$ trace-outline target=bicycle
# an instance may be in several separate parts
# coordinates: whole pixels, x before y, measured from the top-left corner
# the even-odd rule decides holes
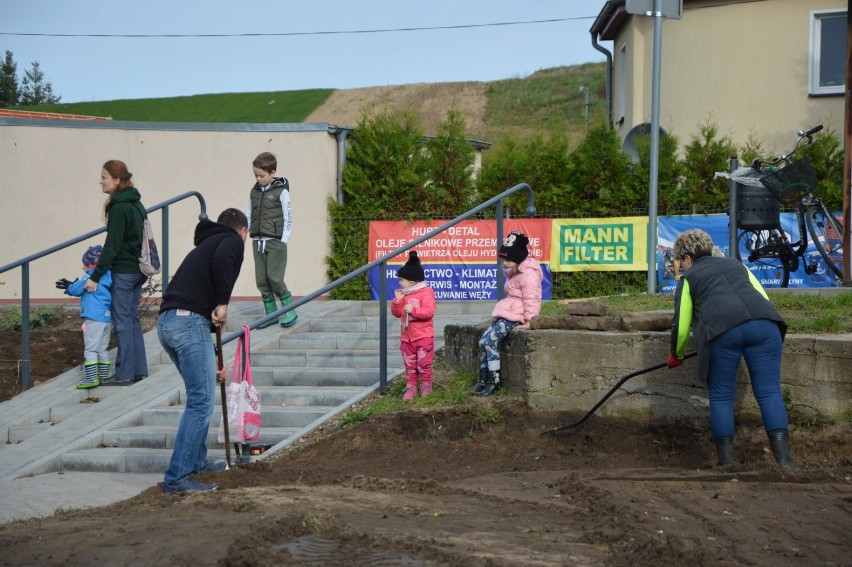
[[[742,261],[740,247],[749,253],[747,260],[767,267],[781,286],[788,287],[791,273],[797,271],[801,262],[807,275],[826,275],[842,279],[842,249],[843,227],[838,220],[812,192],[817,180],[807,155],[795,161],[791,159],[799,149],[802,140],[812,143],[813,135],[824,128],[819,125],[807,131],[799,131],[796,143],[790,152],[772,159],[756,159],[750,167],[739,169],[728,176],[737,183],[737,244],[735,248],[736,258]],[[800,236],[798,241],[792,242],[780,223],[780,205],[794,205]],[[809,243],[808,236],[821,257],[822,263],[816,258],[805,259]]]

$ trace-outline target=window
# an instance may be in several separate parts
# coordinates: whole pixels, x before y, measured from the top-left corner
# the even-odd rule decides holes
[[[829,11],[815,11],[811,13],[811,22],[809,70],[809,93],[815,95],[844,93],[847,41],[847,11]]]

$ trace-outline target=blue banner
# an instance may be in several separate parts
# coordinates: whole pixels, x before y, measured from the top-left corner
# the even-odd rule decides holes
[[[423,265],[426,282],[434,289],[436,300],[497,300],[497,264],[433,264]],[[387,299],[391,301],[394,297],[394,290],[400,286],[396,276],[399,266],[389,264],[386,268],[387,286]],[[379,299],[379,282],[381,266],[370,269],[368,275],[371,301]],[[551,298],[551,276],[549,264],[540,263],[544,276],[542,284],[542,298],[546,300]]]
[[[729,249],[728,215],[724,214],[709,215],[662,216],[658,218],[657,271],[659,293],[673,293],[677,285],[675,275],[672,246],[679,233],[691,228],[698,228],[707,232],[717,246],[717,254],[728,256]],[[839,283],[812,242],[809,243],[804,255],[800,260],[799,268],[790,274],[789,288],[836,287]],[[764,288],[781,288],[781,282],[776,270],[772,267],[746,261],[748,254],[744,242],[739,242],[740,254],[746,264]],[[780,215],[781,226],[791,242],[797,242],[800,237],[797,217],[796,213],[786,212]],[[809,275],[804,271],[807,265],[815,265],[815,272]]]

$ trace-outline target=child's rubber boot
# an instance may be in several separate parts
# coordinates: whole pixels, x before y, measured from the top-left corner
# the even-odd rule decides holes
[[[499,369],[494,371],[488,371],[487,381],[485,387],[479,392],[479,396],[483,397],[491,395],[502,388]]]
[[[103,361],[99,360],[97,372],[100,383],[103,383],[108,380],[109,377],[111,364],[109,360]]]
[[[279,320],[280,326],[285,327],[289,327],[296,323],[297,317],[296,310],[290,310],[281,316]],[[288,292],[280,298],[281,306],[285,307],[293,303],[292,296],[291,292]]]
[[[79,389],[88,389],[96,387],[100,385],[100,383],[97,375],[98,363],[97,361],[88,361],[84,363],[84,369],[86,377],[85,379],[77,383],[76,388]]]
[[[268,315],[276,311],[277,311],[277,307],[274,296],[267,298],[263,297],[263,305],[265,310],[265,314]],[[272,319],[271,320],[259,326],[258,329],[263,329],[268,327],[274,324],[276,320]]]
[[[479,374],[479,378],[475,385],[468,390],[468,393],[475,395],[479,395],[479,394],[485,387],[487,382],[488,376],[488,372],[487,368],[480,368]]]
[[[420,388],[420,396],[425,397],[429,396],[432,392],[432,382],[431,377],[427,379],[421,379]]]
[[[416,396],[417,390],[417,380],[416,376],[411,378],[406,377],[406,386],[403,397],[403,400],[412,400]]]

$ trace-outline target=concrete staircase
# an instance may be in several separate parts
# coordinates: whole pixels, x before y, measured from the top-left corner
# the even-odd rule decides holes
[[[88,391],[75,390],[74,385],[81,375],[77,368],[45,384],[41,384],[0,405],[0,469],[0,480],[55,471],[162,473],[168,464],[185,399],[182,380],[166,355],[162,352],[155,331],[145,335],[151,376],[134,386],[122,388],[101,387]],[[297,324],[287,330],[276,326],[252,332],[252,362],[254,383],[262,398],[262,423],[260,444],[271,445],[267,455],[294,442],[379,388],[379,302],[315,301],[300,308]],[[436,348],[443,346],[443,328],[450,323],[486,323],[494,302],[441,302],[435,320]],[[399,323],[388,310],[388,381],[402,372],[403,366],[399,350]],[[232,304],[229,316],[229,332],[264,315],[258,303]],[[211,458],[225,458],[225,447],[216,440],[222,412],[218,395],[207,443]],[[226,369],[232,367],[235,341],[224,346]]]

